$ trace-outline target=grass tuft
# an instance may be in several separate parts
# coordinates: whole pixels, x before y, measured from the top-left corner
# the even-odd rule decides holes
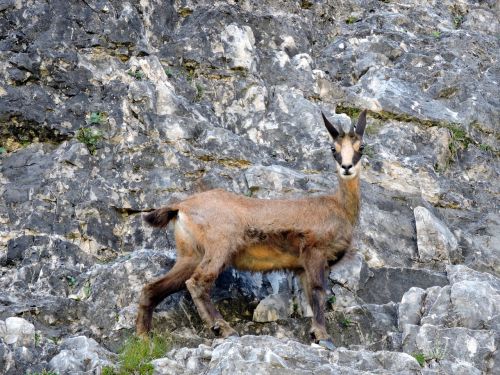
[[[424,367],[426,360],[425,355],[422,353],[413,353],[412,356],[414,357],[421,367]]]
[[[132,336],[126,341],[119,354],[119,367],[114,369],[108,365],[102,369],[102,375],[152,375],[154,370],[153,366],[150,362],[155,359],[163,357],[172,345],[172,340],[170,336],[162,334],[162,335],[154,333],[149,337],[144,339],[136,336]]]
[[[451,155],[451,159],[456,159],[459,152],[467,149],[470,143],[475,143],[468,135],[466,131],[457,125],[451,124],[446,126],[449,130],[451,135],[451,139],[449,144],[449,148]]]
[[[441,361],[445,356],[447,349],[447,345],[442,346],[439,340],[434,343],[434,349],[425,353],[422,352],[418,353],[413,353],[412,355],[417,361],[421,367],[424,367],[426,362],[435,361]]]

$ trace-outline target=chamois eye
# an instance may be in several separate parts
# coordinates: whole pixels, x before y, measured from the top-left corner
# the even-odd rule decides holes
[[[363,151],[365,147],[363,144],[359,146],[359,152],[363,152]]]

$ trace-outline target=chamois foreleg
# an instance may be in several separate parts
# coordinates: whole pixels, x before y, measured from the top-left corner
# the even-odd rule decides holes
[[[310,332],[315,341],[328,349],[333,349],[334,346],[326,330],[325,321],[325,315],[324,311],[326,299],[326,267],[327,263],[324,255],[321,251],[315,250],[311,250],[307,257],[304,266],[305,275],[300,279],[304,280],[303,285],[304,290],[313,311],[312,325]]]
[[[217,334],[223,337],[238,335],[236,331],[225,321],[210,299],[210,292],[217,278],[224,268],[225,264],[225,259],[222,251],[216,254],[208,250],[201,262],[195,270],[191,278],[186,281],[187,288],[191,295],[200,316],[206,325],[212,329]]]
[[[199,261],[199,259],[189,257],[185,258],[179,258],[170,271],[164,276],[157,279],[150,283],[146,284],[142,290],[141,296],[139,302],[139,309],[136,324],[136,331],[138,335],[143,335],[148,333],[151,329],[152,317],[154,308],[165,298],[169,295],[184,289],[186,280],[192,275]]]

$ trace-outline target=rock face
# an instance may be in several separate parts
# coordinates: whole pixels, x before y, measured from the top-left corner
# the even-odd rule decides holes
[[[116,360],[116,355],[115,355],[100,347],[96,341],[83,336],[68,338],[60,345],[60,352],[52,358],[49,364],[50,368],[57,373],[88,373],[98,367],[108,366],[113,364],[110,360]]]
[[[383,374],[420,374],[420,367],[414,358],[404,353],[386,352],[353,351],[344,349],[340,349],[334,352],[330,352],[320,347],[307,346],[291,340],[282,340],[269,336],[244,336],[240,338],[230,338],[224,341],[215,341],[211,348],[203,344],[194,349],[181,349],[170,352],[167,357],[153,361],[155,369],[155,374],[230,374],[250,373],[271,374],[364,374],[378,373]]]
[[[399,327],[403,334],[403,350],[408,353],[422,353],[428,362],[434,362],[433,367],[440,367],[442,361],[455,362],[461,362],[480,370],[484,373],[492,372],[497,364],[498,356],[497,352],[499,340],[500,324],[500,295],[498,285],[500,279],[494,278],[487,274],[479,274],[462,266],[448,266],[447,271],[450,284],[443,287],[432,287],[425,290],[414,288],[410,289],[404,296],[399,308]],[[460,278],[456,278],[456,274],[460,274]]]
[[[422,262],[433,262],[437,261],[443,263],[449,262],[458,248],[458,243],[455,237],[447,227],[428,210],[423,207],[417,207],[414,209],[417,235],[417,245],[419,260]]]
[[[154,326],[172,333],[178,347],[165,358],[164,364],[184,354],[188,370],[205,369],[219,373],[238,369],[213,353],[225,348],[243,359],[247,350],[263,370],[307,373],[313,365],[339,373],[421,371],[407,354],[419,357],[423,372],[456,374],[491,373],[498,364],[500,265],[499,162],[498,29],[497,4],[493,1],[278,1],[142,1],[90,0],[84,2],[0,1],[0,366],[7,375],[55,369],[61,373],[89,373],[117,360],[113,355],[133,330],[139,294],[144,283],[170,270],[175,260],[173,234],[146,227],[141,213],[200,191],[218,187],[260,199],[328,194],[337,187],[329,137],[321,123],[322,110],[337,127],[348,128],[361,109],[369,109],[362,177],[363,204],[353,252],[331,270],[328,288],[328,328],[337,346],[346,348],[329,354],[307,346],[311,312],[297,279],[286,271],[262,275],[227,270],[218,280],[213,295],[218,307],[240,334],[275,336],[237,339],[192,349],[214,336],[203,328],[189,296],[184,292],[168,297],[156,310]],[[156,364],[156,372],[177,373],[179,367]],[[282,352],[270,354],[264,349],[277,346]],[[292,364],[287,358],[303,358]]]

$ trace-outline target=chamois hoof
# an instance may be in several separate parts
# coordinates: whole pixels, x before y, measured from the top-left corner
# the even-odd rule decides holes
[[[139,310],[139,311],[136,322],[136,335],[142,337],[147,337],[151,328],[151,317],[149,313],[150,312],[145,312],[141,310]]]
[[[328,339],[326,340],[320,340],[319,339],[318,344],[328,350],[332,351],[336,349],[336,347],[333,343],[332,340]]]
[[[213,324],[212,330],[217,336],[225,338],[233,336],[234,337],[239,337],[239,336],[238,332],[231,327],[225,320],[217,320],[214,325]]]
[[[233,331],[228,334],[229,335],[224,336],[225,338],[230,337],[238,337],[240,336],[238,332],[234,330],[231,330]]]

